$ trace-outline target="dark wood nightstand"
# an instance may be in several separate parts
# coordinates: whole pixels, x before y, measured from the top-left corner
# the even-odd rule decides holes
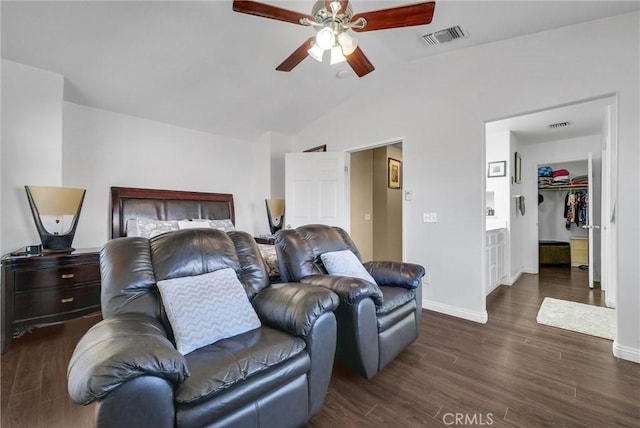
[[[76,250],[72,253],[29,256],[16,256],[6,255],[2,257],[1,299],[2,323],[1,353],[5,352],[12,340],[14,331],[37,325],[64,321],[100,310],[100,278],[99,249]]]

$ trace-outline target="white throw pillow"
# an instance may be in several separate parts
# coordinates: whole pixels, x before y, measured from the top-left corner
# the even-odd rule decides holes
[[[339,251],[327,252],[320,255],[325,268],[329,274],[334,275],[353,277],[362,279],[375,284],[376,283],[372,276],[368,273],[356,255],[351,250],[343,250]]]
[[[226,268],[209,273],[195,276],[164,280],[157,283],[168,318],[174,333],[177,349],[181,354],[186,355],[194,350],[226,338],[232,337],[260,327],[261,323],[233,269]]]
[[[205,220],[183,220],[177,222],[180,230],[186,229],[203,228],[211,228],[209,221]]]

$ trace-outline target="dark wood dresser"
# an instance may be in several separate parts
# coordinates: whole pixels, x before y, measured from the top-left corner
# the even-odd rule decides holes
[[[1,354],[6,351],[16,331],[38,325],[59,322],[101,310],[100,309],[100,280],[99,249],[76,250],[72,253],[29,256],[18,256],[6,255],[2,257],[1,298],[2,325],[1,332]]]

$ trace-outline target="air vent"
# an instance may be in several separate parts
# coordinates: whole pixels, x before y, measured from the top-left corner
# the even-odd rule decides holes
[[[463,28],[459,26],[456,26],[442,30],[432,33],[419,36],[429,45],[436,45],[452,41],[454,40],[468,37],[469,33],[465,32]]]
[[[566,122],[561,122],[550,124],[548,126],[549,128],[554,129],[559,128],[566,127],[570,125],[570,122],[568,121],[564,121]]]

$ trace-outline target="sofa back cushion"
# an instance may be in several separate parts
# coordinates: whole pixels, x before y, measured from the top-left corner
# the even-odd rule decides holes
[[[276,235],[276,247],[281,275],[285,281],[298,281],[306,276],[318,274],[328,274],[321,259],[323,253],[345,250],[350,250],[360,261],[361,257],[357,248],[347,233],[341,228],[327,225],[314,224],[302,226],[296,229],[287,229],[279,231]]]
[[[106,243],[101,253],[102,295],[102,307],[103,317],[107,318],[115,314],[128,312],[143,313],[163,320],[167,326],[164,310],[156,284],[157,281],[188,276],[195,276],[230,267],[235,271],[249,299],[269,284],[268,272],[253,238],[245,232],[235,231],[227,233],[213,229],[191,229],[166,233],[150,239],[139,237],[116,238]]]

